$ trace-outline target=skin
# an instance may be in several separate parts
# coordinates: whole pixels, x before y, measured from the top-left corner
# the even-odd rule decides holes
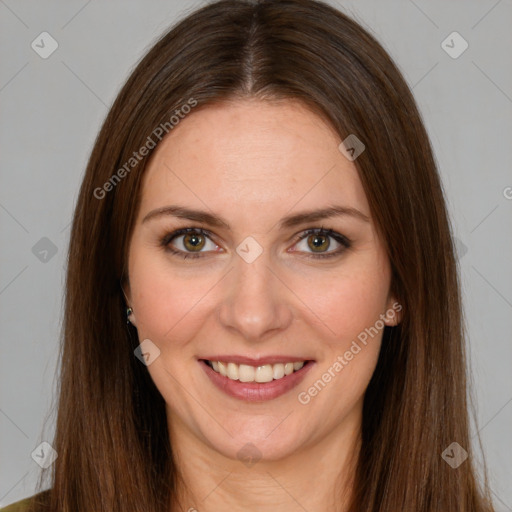
[[[170,437],[181,478],[178,500],[182,510],[215,511],[226,509],[259,511],[346,510],[354,462],[359,448],[363,395],[377,363],[382,329],[338,372],[333,372],[332,367],[362,331],[371,326],[397,302],[390,293],[391,275],[389,260],[372,221],[366,196],[354,165],[339,152],[340,136],[323,120],[297,101],[265,102],[247,99],[205,107],[188,115],[157,147],[144,176],[141,202],[129,249],[129,278],[125,291],[140,340],[150,339],[161,352],[147,369],[165,400]],[[291,360],[314,359],[314,365],[297,387],[277,398],[262,402],[249,402],[227,396],[210,382],[198,359],[213,354],[241,354],[255,358],[267,355],[292,355]],[[184,227],[204,228],[215,234],[215,239],[204,238],[202,257],[183,259],[166,251],[160,242],[167,234]],[[298,242],[293,238],[309,228],[330,228],[352,240],[352,246],[333,258],[313,259],[314,247],[307,236]],[[347,214],[284,229],[277,226],[283,216],[335,205],[355,208],[370,218],[368,222]],[[175,204],[219,215],[229,223],[230,229],[166,215],[142,221],[153,210]],[[250,264],[238,255],[236,247],[249,235],[262,246],[264,252]],[[335,376],[307,404],[299,403],[298,394],[307,391],[330,367]],[[236,454],[250,442],[262,458],[249,468]],[[177,250],[187,251],[183,235],[169,243]],[[326,252],[335,252],[341,245],[329,236]],[[386,315],[385,324],[394,326],[401,317]]]

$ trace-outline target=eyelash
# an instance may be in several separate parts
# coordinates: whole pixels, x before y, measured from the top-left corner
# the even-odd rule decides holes
[[[302,232],[294,239],[293,245],[294,245],[311,235],[319,235],[331,237],[343,246],[329,253],[308,254],[305,258],[321,259],[330,258],[341,255],[347,249],[351,247],[351,241],[346,237],[335,231],[321,227],[309,229]],[[184,259],[193,258],[193,259],[203,257],[203,253],[189,253],[172,248],[169,244],[176,238],[182,235],[192,233],[199,234],[208,238],[213,242],[211,239],[212,233],[201,228],[190,227],[179,229],[162,237],[160,244],[167,251]]]

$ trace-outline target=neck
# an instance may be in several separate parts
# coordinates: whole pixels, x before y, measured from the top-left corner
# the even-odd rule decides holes
[[[257,512],[261,511],[286,512],[322,510],[337,512],[347,512],[351,496],[356,463],[360,448],[361,415],[359,411],[324,439],[313,441],[308,445],[280,460],[268,460],[264,458],[251,465],[226,457],[196,437],[186,428],[169,422],[175,464],[178,472],[176,496],[171,510],[181,510],[189,512],[216,512],[224,510]]]

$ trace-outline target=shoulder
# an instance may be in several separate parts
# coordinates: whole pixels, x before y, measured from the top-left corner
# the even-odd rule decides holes
[[[3,508],[0,508],[0,512],[30,512],[33,506],[36,502],[40,502],[41,499],[48,495],[48,491],[44,491],[22,500],[11,504]]]
[[[29,508],[34,501],[34,497],[30,497],[23,500],[19,501],[0,509],[0,512],[23,512],[28,511]]]

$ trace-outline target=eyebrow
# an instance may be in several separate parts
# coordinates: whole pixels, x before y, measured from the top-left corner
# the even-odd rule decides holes
[[[279,223],[279,228],[283,229],[338,216],[350,216],[356,219],[366,222],[370,221],[369,217],[356,208],[334,205],[326,208],[306,211],[284,217]],[[150,220],[170,216],[186,219],[210,225],[214,227],[231,229],[228,223],[222,217],[200,210],[191,209],[176,205],[172,205],[156,209],[150,212],[143,218],[142,223],[145,223]]]

